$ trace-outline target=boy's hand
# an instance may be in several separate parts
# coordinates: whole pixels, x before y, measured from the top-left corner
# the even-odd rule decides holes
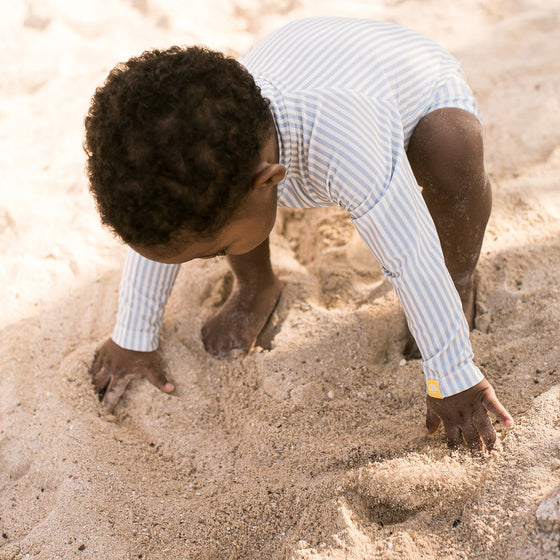
[[[112,339],[109,339],[96,350],[94,362],[90,371],[95,391],[99,393],[105,391],[102,402],[106,409],[111,412],[124,393],[128,385],[134,378],[147,377],[152,384],[164,392],[170,392],[174,390],[174,386],[168,381],[160,365],[156,352],[142,352],[124,349],[116,344]]]
[[[440,399],[427,396],[426,433],[430,434],[434,432],[442,421],[445,430],[448,446],[452,448],[458,447],[464,439],[469,448],[476,452],[482,451],[482,441],[488,451],[493,449],[496,439],[496,434],[487,413],[493,414],[504,426],[511,427],[514,421],[497,398],[493,388],[487,380],[483,379],[476,385],[464,391],[446,398]]]

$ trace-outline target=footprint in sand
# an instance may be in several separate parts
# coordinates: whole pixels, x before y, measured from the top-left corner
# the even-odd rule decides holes
[[[382,526],[393,525],[406,522],[421,512],[448,516],[450,523],[459,517],[467,501],[474,499],[484,472],[473,461],[448,457],[433,459],[420,455],[411,455],[406,457],[376,463],[349,473],[345,488],[345,498],[349,508],[365,523]],[[444,512],[440,504],[445,504]]]

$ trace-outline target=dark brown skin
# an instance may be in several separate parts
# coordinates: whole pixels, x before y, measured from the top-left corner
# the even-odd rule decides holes
[[[418,184],[423,188],[422,193],[437,230],[446,264],[462,302],[464,312],[470,328],[474,327],[475,310],[474,273],[480,254],[482,243],[492,204],[491,186],[484,168],[482,126],[475,116],[461,109],[450,108],[433,111],[420,120],[413,133],[407,151],[407,155]],[[404,353],[408,359],[421,358],[417,345],[410,334]]]
[[[252,349],[258,336],[274,309],[282,291],[283,284],[273,272],[270,260],[269,242],[268,237],[264,242],[252,251],[244,255],[228,255],[228,261],[234,273],[235,279],[234,289],[221,309],[206,322],[202,329],[202,337],[206,350],[216,357],[222,358],[227,356],[231,349],[241,349],[248,352]]]
[[[101,394],[104,390],[103,403],[106,409],[111,412],[122,396],[132,379],[146,377],[154,386],[167,393],[174,391],[174,385],[167,379],[161,366],[157,352],[139,352],[125,349],[117,345],[110,337],[97,350],[94,357],[94,362],[90,371],[93,381],[95,391]]]
[[[446,264],[462,302],[463,310],[470,328],[474,328],[475,308],[474,271],[479,258],[483,239],[492,204],[491,186],[484,168],[482,126],[475,116],[461,109],[450,108],[433,111],[421,119],[414,131],[408,146],[407,155],[418,184],[423,188],[422,193],[437,230]],[[513,420],[498,400],[490,383],[485,379],[472,388],[444,399],[427,396],[426,433],[432,434],[442,422],[448,444],[451,448],[459,446],[463,441],[475,452],[480,451],[483,445],[490,451],[495,445],[496,435],[487,413],[491,414],[506,427],[513,426]],[[410,359],[422,357],[411,333],[404,354]]]
[[[496,440],[496,435],[487,412],[495,416],[500,423],[509,428],[514,424],[512,418],[498,400],[492,387],[485,378],[481,382],[467,390],[443,399],[439,399],[427,396],[427,408],[425,433],[430,434],[435,433],[441,422],[443,422],[447,443],[450,448],[455,448],[460,446],[464,440],[467,446],[474,452],[478,453],[482,451],[484,445],[488,451],[493,450]]]
[[[408,157],[417,181],[423,188],[423,195],[438,231],[446,263],[462,301],[466,317],[471,327],[474,319],[474,300],[473,277],[491,207],[490,185],[484,171],[481,126],[473,115],[458,109],[442,109],[429,114],[420,121],[413,134],[408,149]],[[282,284],[272,270],[267,236],[249,252],[232,251],[228,258],[235,275],[234,290],[222,308],[206,322],[202,330],[203,341],[207,350],[218,357],[226,356],[233,347],[249,351],[274,308],[282,291]],[[487,413],[493,414],[505,427],[513,426],[513,420],[498,400],[490,383],[484,379],[472,388],[444,399],[427,397],[426,433],[432,434],[442,422],[449,447],[456,447],[464,441],[473,452],[493,448],[497,438]],[[136,352],[120,348],[109,339],[99,349],[92,371],[95,389],[101,391],[107,387],[103,402],[108,410],[112,411],[132,378],[145,376],[159,389],[168,392],[173,390],[153,352]],[[247,218],[242,216],[230,230],[214,243],[204,248],[187,246],[177,261],[165,261],[150,253],[143,256],[164,262],[185,262],[190,259],[209,255],[222,246],[242,247],[243,231],[254,232],[248,225]],[[268,146],[258,170],[262,185],[281,180],[282,173],[277,166],[277,147]],[[271,195],[261,205],[262,216],[269,217]],[[420,354],[413,340],[408,355]],[[248,212],[249,218],[257,213]]]

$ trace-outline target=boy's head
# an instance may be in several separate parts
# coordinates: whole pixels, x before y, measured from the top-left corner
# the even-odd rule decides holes
[[[103,223],[107,225],[127,243],[135,247],[152,248],[171,246],[179,239],[211,240],[225,226],[252,191],[263,153],[274,132],[274,127],[268,101],[264,99],[250,74],[235,60],[201,47],[180,48],[174,47],[164,51],[156,50],[145,53],[113,68],[103,85],[95,91],[86,120],[85,150],[88,156],[87,167],[90,183]]]

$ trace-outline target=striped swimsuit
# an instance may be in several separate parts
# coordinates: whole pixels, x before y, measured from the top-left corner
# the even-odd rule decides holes
[[[286,177],[278,186],[278,206],[300,208],[337,205],[343,207],[396,291],[422,355],[422,366],[429,395],[445,397],[470,388],[484,378],[473,362],[468,329],[459,298],[445,265],[436,231],[406,157],[406,146],[417,123],[424,115],[438,108],[453,107],[464,109],[481,119],[478,109],[456,60],[436,43],[412,31],[393,24],[364,19],[312,18],[292,22],[255,45],[239,59],[252,75],[270,104],[276,127],[281,162],[287,169]],[[129,249],[120,286],[119,309],[112,339],[123,348],[145,351],[156,349],[164,309],[180,265],[153,263]]]

